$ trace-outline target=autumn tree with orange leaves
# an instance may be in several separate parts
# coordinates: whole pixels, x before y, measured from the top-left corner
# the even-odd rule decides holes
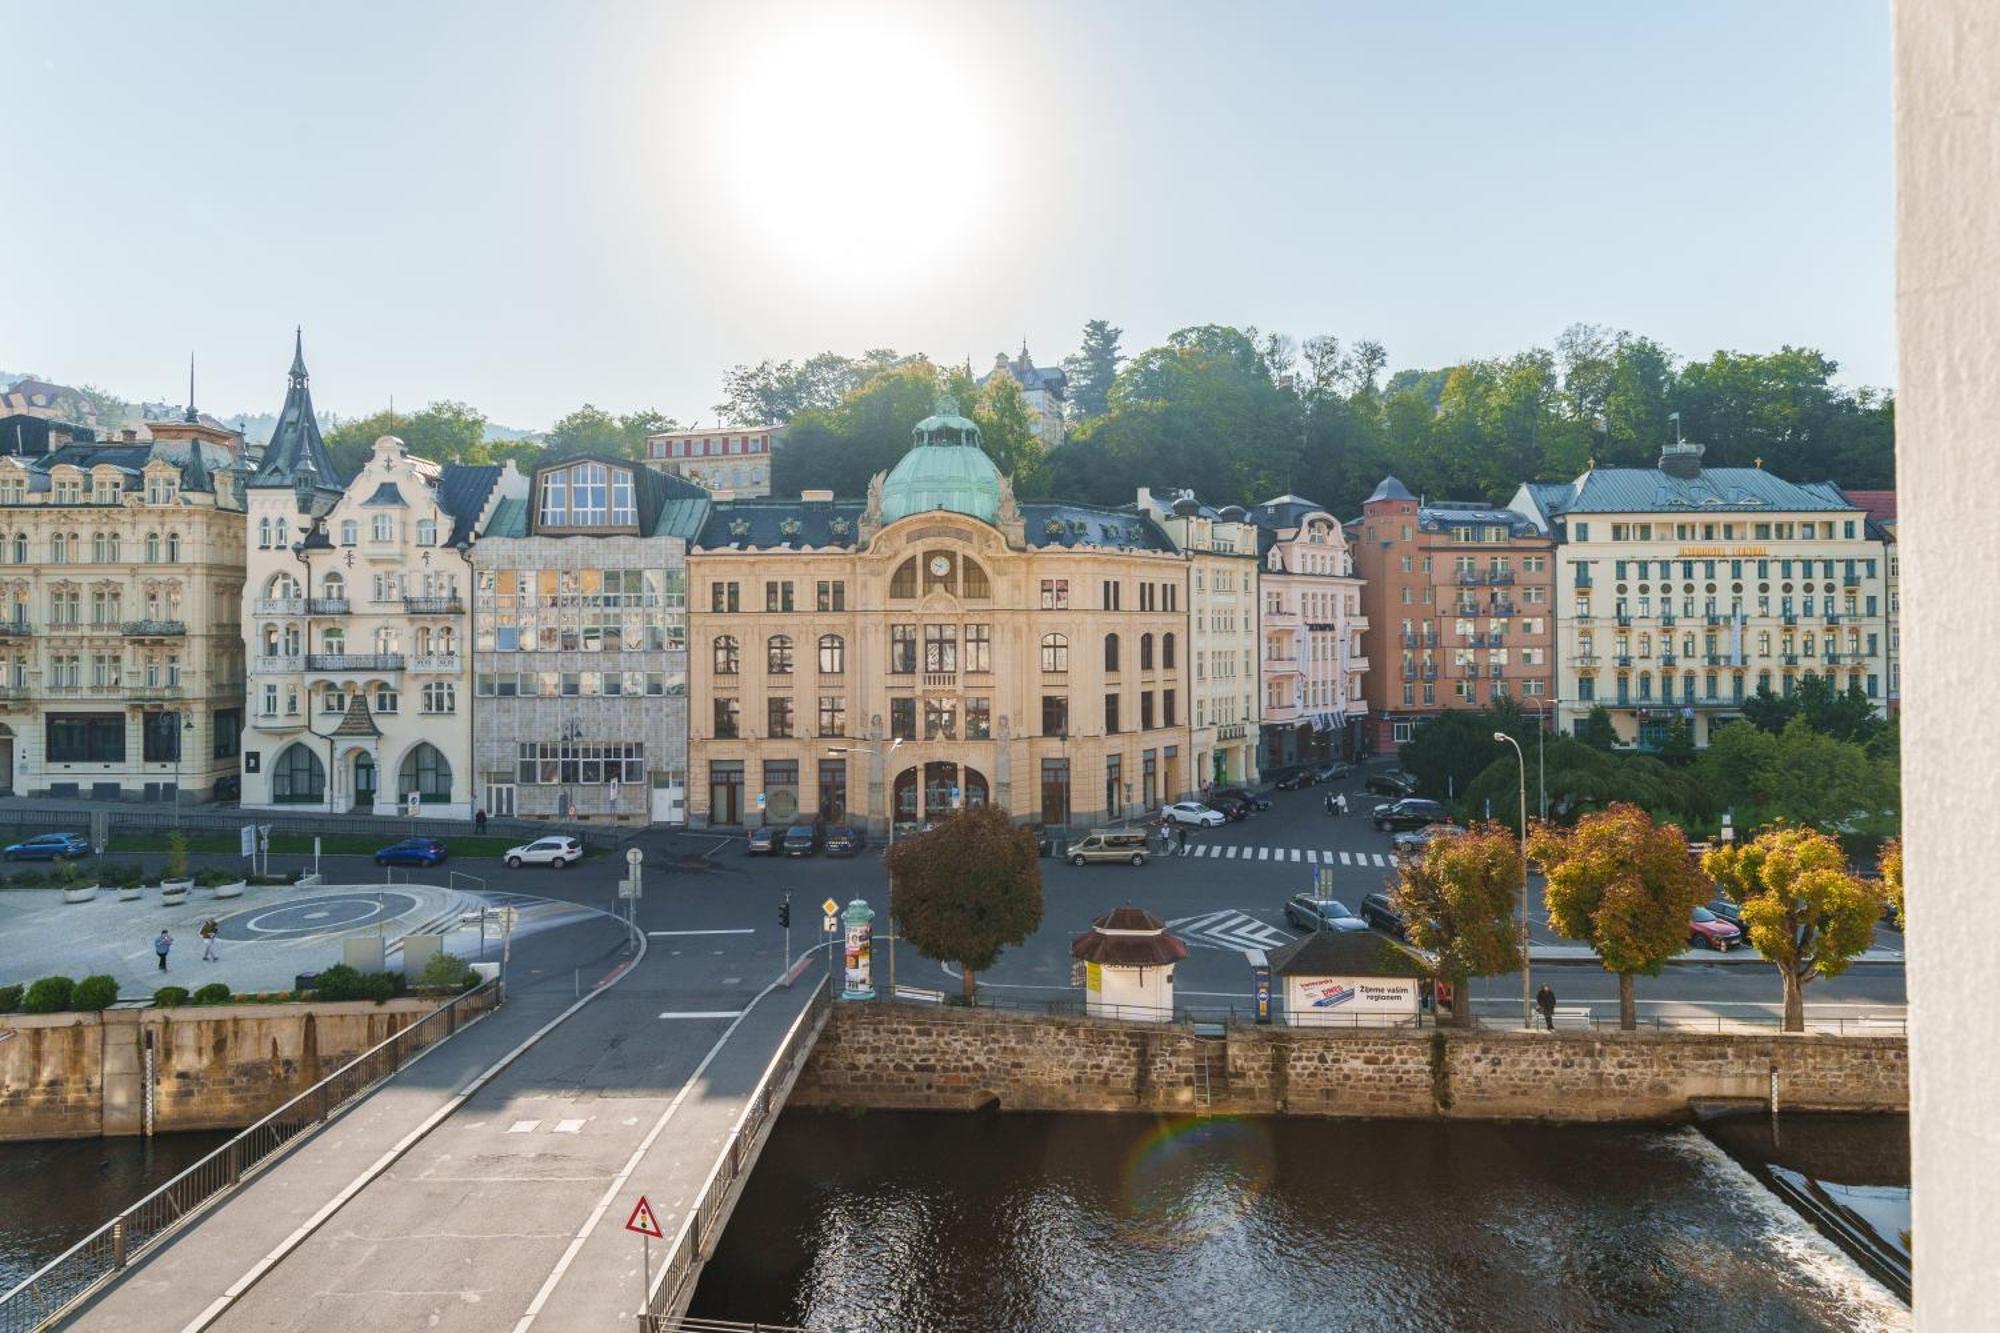
[[[1390,898],[1405,923],[1408,941],[1435,957],[1438,976],[1451,984],[1454,1024],[1472,1026],[1469,977],[1508,973],[1520,963],[1516,913],[1522,888],[1523,868],[1517,836],[1499,824],[1486,823],[1456,837],[1432,839],[1421,857],[1405,863]]]

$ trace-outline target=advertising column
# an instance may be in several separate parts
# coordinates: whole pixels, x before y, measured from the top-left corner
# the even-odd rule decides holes
[[[841,915],[845,930],[845,974],[842,998],[846,1000],[868,1000],[874,998],[871,973],[872,921],[875,914],[864,900],[854,899]]]

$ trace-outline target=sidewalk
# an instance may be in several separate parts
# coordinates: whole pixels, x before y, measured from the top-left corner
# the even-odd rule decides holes
[[[1752,947],[1746,945],[1720,953],[1704,949],[1687,949],[1668,965],[1769,963]],[[1586,944],[1545,944],[1531,943],[1528,951],[1531,962],[1568,963],[1598,963],[1600,957]],[[1872,946],[1853,960],[1856,964],[1903,964],[1904,956],[1901,951]]]

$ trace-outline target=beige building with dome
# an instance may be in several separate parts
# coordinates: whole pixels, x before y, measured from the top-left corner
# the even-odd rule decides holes
[[[915,428],[913,446],[893,470],[874,479],[865,500],[837,500],[829,493],[716,502],[689,553],[689,824],[724,828],[788,822],[800,812],[884,832],[892,819],[906,830],[961,805],[995,803],[1021,822],[1083,826],[1137,814],[1185,796],[1198,785],[1190,738],[1186,561],[1152,518],[1131,511],[1056,502],[1021,502],[981,448],[979,429],[948,401]]]

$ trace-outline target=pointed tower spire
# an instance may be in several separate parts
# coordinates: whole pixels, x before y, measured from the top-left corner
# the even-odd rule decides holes
[[[312,405],[302,350],[302,332],[295,335],[295,355],[289,374],[289,389],[257,471],[247,484],[252,487],[293,488],[303,483],[304,488],[340,490],[346,485],[326,453]]]
[[[192,424],[198,422],[199,416],[195,404],[195,355],[191,350],[190,354],[188,399],[185,414],[185,421]]]
[[[295,326],[295,356],[289,372],[290,378],[295,383],[303,385],[309,378],[303,358],[302,343],[302,326]]]

